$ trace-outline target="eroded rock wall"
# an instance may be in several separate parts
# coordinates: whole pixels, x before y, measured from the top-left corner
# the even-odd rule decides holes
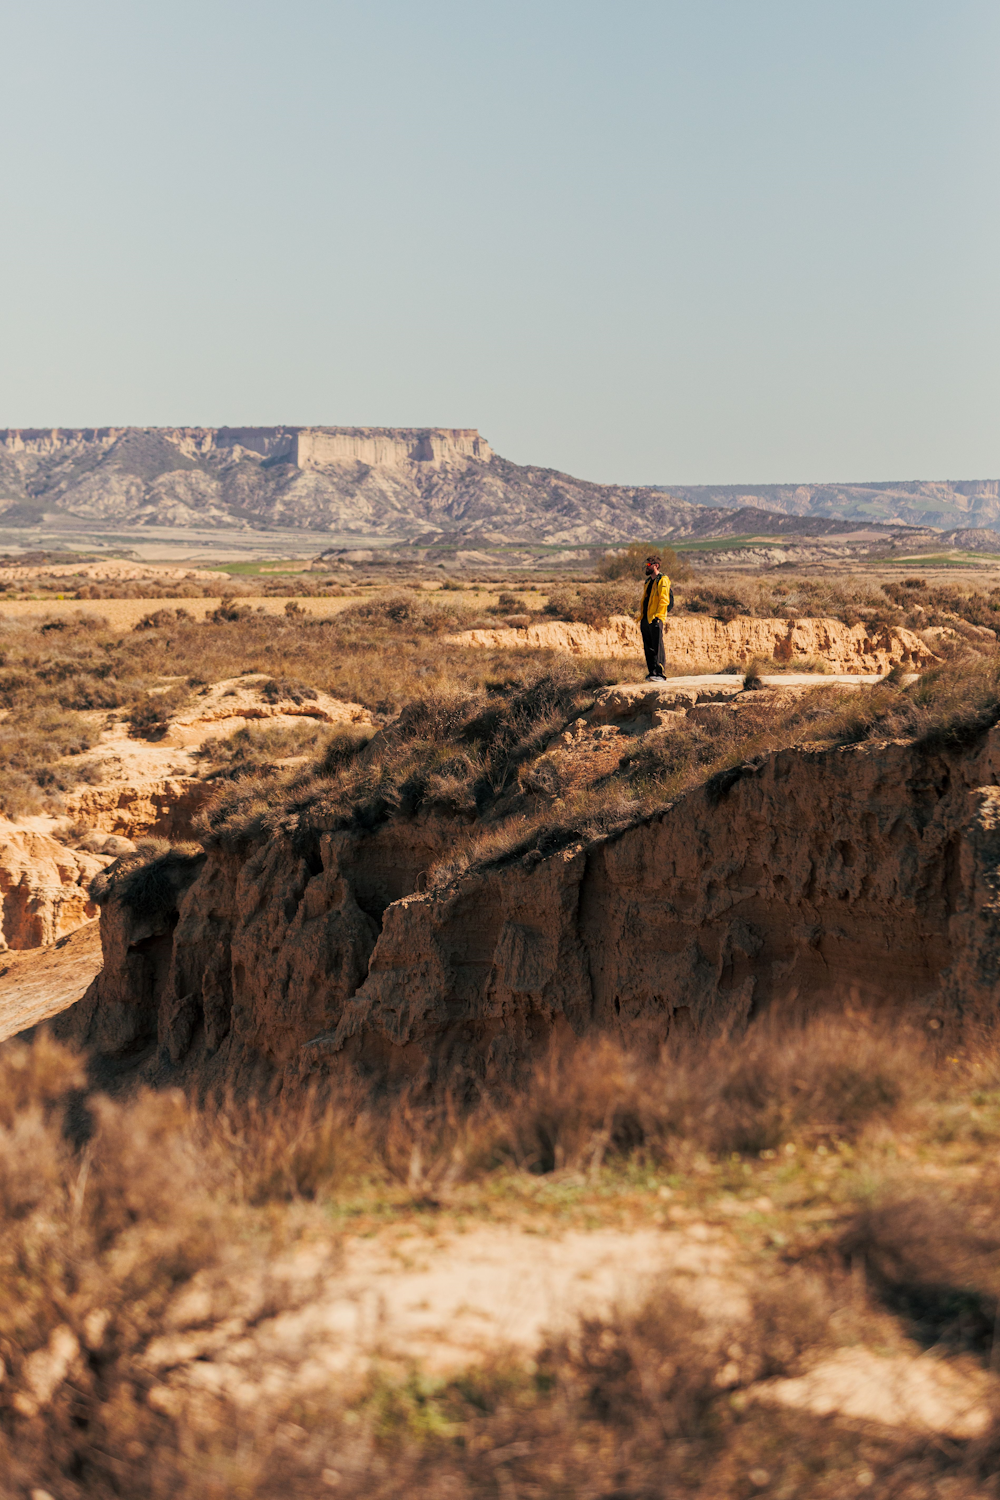
[[[860,623],[850,627],[835,619],[780,620],[742,616],[726,622],[704,615],[671,616],[665,623],[664,637],[667,662],[678,669],[717,669],[758,658],[791,663],[808,659],[821,659],[832,673],[884,674],[898,664],[914,669],[935,663],[935,654],[917,634],[904,628]],[[556,621],[519,628],[476,629],[448,637],[453,643],[499,649],[520,647],[558,649],[574,655],[643,658],[639,624],[624,616],[614,616],[604,628]]]
[[[589,849],[573,848],[535,865],[534,857],[389,908],[367,979],[350,1003],[335,1034],[313,1047],[316,1053],[373,1049],[413,1068],[443,1056],[493,1066],[534,1048],[555,1029],[597,1026],[630,1036],[664,1038],[673,1026],[736,1024],[771,1004],[856,1001],[865,1007],[947,1008],[952,1014],[988,1018],[998,1001],[997,913],[1000,888],[1000,737],[994,731],[976,756],[932,755],[909,744],[868,744],[836,750],[785,750],[692,792],[661,815]]]
[[[654,817],[610,839],[467,874],[443,889],[418,894],[419,875],[447,846],[448,828],[431,820],[398,820],[376,833],[279,836],[243,856],[212,852],[153,925],[114,900],[104,909],[105,970],[65,1022],[71,1035],[113,1058],[132,1048],[156,1082],[192,1069],[205,1079],[240,1080],[259,1068],[298,1079],[344,1053],[364,1066],[412,1074],[459,1062],[483,1076],[506,1076],[557,1032],[578,1034],[595,1025],[634,1040],[662,1040],[674,1029],[736,1024],[771,1005],[846,1002],[961,1018],[990,1019],[1000,997],[1000,729],[969,749],[937,750],[901,742],[828,749],[788,749],[717,777]],[[132,1030],[121,1017],[129,1005],[139,1007]],[[117,1016],[111,1037],[102,1017]]]
[[[239,853],[215,849],[205,857],[168,859],[161,901],[136,901],[134,890],[114,895],[101,909],[104,968],[82,1001],[57,1021],[57,1035],[90,1048],[99,1062],[98,1074],[107,1083],[122,1069],[156,1082],[175,1075],[177,1068],[236,1083],[277,1071],[293,1076],[302,1071],[302,1044],[337,1025],[347,1002],[364,981],[387,907],[417,886],[423,873],[446,850],[453,827],[440,819],[415,819],[373,832],[285,833]]]
[[[49,835],[0,819],[0,950],[21,950],[49,945],[97,915],[97,909],[88,896],[89,882],[110,860],[84,851],[67,848]]]

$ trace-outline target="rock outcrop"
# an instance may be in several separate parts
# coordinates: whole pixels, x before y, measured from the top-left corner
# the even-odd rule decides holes
[[[1000,730],[991,730],[972,749],[934,749],[907,742],[872,742],[836,749],[787,749],[721,774],[658,813],[609,838],[506,859],[421,894],[421,874],[447,844],[448,828],[431,820],[398,818],[373,834],[300,830],[278,835],[244,852],[174,859],[152,875],[160,896],[112,871],[102,922],[105,968],[82,1002],[66,1014],[63,1033],[92,1047],[100,1066],[136,1065],[159,1082],[193,1071],[201,1080],[240,1081],[260,1069],[298,1077],[345,1053],[363,1066],[413,1074],[458,1063],[487,1078],[507,1076],[553,1035],[601,1027],[633,1040],[661,1040],[675,1029],[737,1024],[773,1005],[848,1001],[955,1020],[993,1018],[1000,989]]]
[[[859,624],[850,627],[835,619],[780,620],[741,616],[726,622],[704,615],[684,615],[667,618],[664,633],[667,663],[679,670],[717,670],[733,663],[745,664],[756,658],[790,663],[820,658],[831,672],[882,675],[898,665],[914,668],[932,665],[937,658],[919,636],[905,628]],[[614,616],[604,628],[575,623],[553,622],[522,627],[468,630],[447,638],[451,643],[497,649],[525,648],[562,650],[574,655],[611,658],[643,656],[639,625],[627,616]]]
[[[37,948],[49,945],[97,915],[97,908],[90,898],[88,890],[91,879],[109,863],[111,857],[68,848],[47,834],[0,820],[0,950]]]
[[[64,802],[66,817],[94,832],[133,838],[158,837],[182,840],[191,836],[194,819],[213,791],[211,784],[193,777],[168,777],[160,779],[130,782],[122,780],[96,786],[80,785],[65,795]]]
[[[171,717],[169,729],[162,739],[163,745],[188,747],[202,745],[207,738],[224,738],[254,722],[266,721],[276,725],[286,725],[305,718],[336,726],[373,725],[373,715],[362,706],[314,689],[296,690],[293,685],[273,682],[266,674],[248,673],[239,678],[224,679],[201,690],[192,704]]]
[[[81,999],[101,967],[102,959],[100,936],[97,921],[88,921],[51,946],[23,951],[6,950],[0,957],[0,1042],[37,1025]]]

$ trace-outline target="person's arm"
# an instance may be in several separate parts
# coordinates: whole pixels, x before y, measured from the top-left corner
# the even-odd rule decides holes
[[[669,580],[665,575],[660,574],[657,578],[655,587],[656,591],[650,612],[651,618],[665,622],[668,613],[670,589]]]

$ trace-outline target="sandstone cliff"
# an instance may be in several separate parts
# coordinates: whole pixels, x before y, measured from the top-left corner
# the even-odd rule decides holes
[[[36,948],[49,945],[97,915],[97,908],[90,898],[88,888],[93,877],[112,861],[109,856],[71,849],[45,833],[19,827],[0,818],[0,950]]]
[[[120,868],[107,886],[101,921],[105,968],[82,1002],[62,1017],[61,1032],[89,1046],[105,1079],[123,1067],[160,1082],[192,1072],[202,1081],[245,1081],[256,1073],[301,1077],[346,1052],[364,1066],[412,1074],[460,1063],[483,1078],[506,1075],[554,1034],[603,1027],[633,1039],[662,1039],[675,1028],[738,1023],[766,1007],[805,999],[912,1008],[944,1018],[990,1018],[997,1004],[1000,891],[1000,729],[968,748],[938,749],[900,741],[780,752],[727,772],[617,835],[475,869],[443,888],[420,893],[421,875],[448,843],[449,825],[428,817],[399,817],[373,833],[294,828],[241,851],[170,856],[153,867]]]
[[[717,670],[733,663],[746,664],[756,658],[792,663],[807,659],[822,660],[830,672],[883,675],[895,666],[919,667],[932,665],[936,655],[914,632],[898,627],[858,624],[850,627],[835,619],[778,620],[741,616],[727,623],[706,615],[687,615],[668,618],[663,629],[667,662],[679,670]],[[615,615],[604,628],[577,623],[554,622],[517,628],[489,628],[466,631],[447,638],[455,644],[506,649],[517,647],[557,649],[581,656],[642,658],[642,643],[638,624],[630,618]]]

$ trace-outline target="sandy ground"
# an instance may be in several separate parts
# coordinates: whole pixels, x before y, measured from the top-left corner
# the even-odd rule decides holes
[[[80,999],[102,966],[99,923],[95,920],[75,930],[49,948],[0,953],[0,1042],[54,1015]]]
[[[440,1379],[499,1356],[529,1361],[551,1335],[571,1335],[579,1319],[636,1310],[663,1291],[695,1306],[706,1323],[706,1337],[719,1348],[719,1384],[724,1388],[740,1385],[739,1350],[729,1343],[751,1311],[747,1293],[752,1273],[731,1233],[701,1222],[640,1229],[604,1228],[539,1231],[538,1225],[440,1223],[430,1232],[403,1225],[336,1244],[313,1242],[271,1269],[275,1278],[304,1292],[295,1307],[261,1321],[239,1284],[229,1284],[225,1323],[206,1321],[212,1299],[208,1288],[190,1287],[170,1317],[177,1331],[155,1339],[141,1360],[162,1383],[151,1392],[150,1403],[166,1411],[215,1391],[250,1407],[271,1396],[322,1389],[331,1379],[361,1377],[375,1364],[404,1373],[414,1367]],[[759,1382],[744,1388],[745,1398],[956,1438],[975,1436],[987,1427],[998,1381],[978,1368],[914,1353],[888,1355],[859,1346],[827,1352],[803,1376]]]

